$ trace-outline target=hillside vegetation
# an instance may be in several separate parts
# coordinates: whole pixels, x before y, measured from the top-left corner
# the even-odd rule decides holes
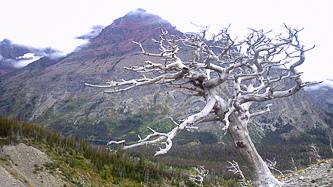
[[[176,141],[181,145],[175,145],[168,154],[153,158],[154,150],[159,149],[154,146],[147,146],[125,151],[116,151],[117,146],[108,147],[99,145],[92,145],[86,140],[74,136],[66,137],[55,131],[53,133],[43,127],[39,127],[32,124],[0,116],[0,143],[1,147],[0,154],[0,165],[24,186],[43,186],[46,182],[56,186],[98,186],[143,186],[147,185],[156,186],[195,186],[192,182],[188,180],[189,173],[194,173],[193,167],[202,166],[209,170],[211,175],[207,176],[205,180],[205,184],[217,184],[229,186],[238,186],[238,176],[228,172],[228,161],[234,160],[239,161],[236,151],[228,144],[202,144],[198,138],[196,144],[191,137],[191,132],[186,133]],[[291,158],[295,159],[295,166],[299,169],[304,168],[316,162],[308,144],[299,144],[304,140],[301,138],[291,143],[283,145],[279,144],[257,144],[258,150],[264,159],[277,161],[277,168],[283,172],[292,169]],[[328,146],[316,141],[321,159],[326,159],[332,157],[332,153]],[[247,169],[243,168],[245,175]],[[188,138],[190,142],[185,141]]]
[[[46,182],[50,186],[91,186],[191,186],[195,186],[188,178],[189,173],[193,172],[193,168],[187,170],[177,167],[168,166],[161,162],[154,162],[147,160],[142,153],[137,154],[133,156],[123,151],[119,151],[111,150],[105,146],[95,145],[91,145],[88,140],[80,139],[76,136],[66,137],[55,131],[53,133],[42,127],[38,127],[32,124],[0,116],[0,144],[1,148],[0,153],[0,166],[4,168],[19,182],[25,186],[44,186]],[[215,176],[209,176],[209,183],[217,183],[228,186],[237,186],[237,179],[233,178],[227,180]]]

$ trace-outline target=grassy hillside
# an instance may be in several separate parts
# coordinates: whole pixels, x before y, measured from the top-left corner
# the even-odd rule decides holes
[[[52,181],[45,177],[51,175],[61,180],[64,186],[148,186],[195,186],[192,182],[188,180],[189,173],[194,173],[193,167],[186,170],[179,167],[172,167],[166,165],[162,162],[154,162],[147,160],[143,153],[131,154],[134,152],[117,151],[109,149],[105,146],[95,145],[91,145],[87,140],[81,139],[76,136],[66,137],[55,131],[53,133],[42,127],[37,127],[32,124],[14,120],[0,116],[0,144],[1,148],[0,153],[0,165],[7,169],[13,176],[27,186],[35,184],[33,178],[40,178],[39,183],[45,183],[42,181]],[[31,160],[23,154],[21,160],[17,160],[15,156],[5,153],[9,146],[18,145],[22,146],[23,143],[28,146],[32,146],[41,151],[47,155],[47,161],[36,163],[34,165],[30,164]],[[233,178],[226,180],[215,175],[209,175],[207,179],[206,183],[219,183],[220,185],[237,186],[237,179]],[[36,160],[43,160],[40,157]]]

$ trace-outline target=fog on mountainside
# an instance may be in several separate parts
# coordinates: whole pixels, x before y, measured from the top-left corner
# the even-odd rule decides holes
[[[60,51],[50,48],[45,48],[41,49],[12,43],[9,39],[5,39],[4,40],[0,42],[0,76],[14,71],[24,67],[31,63],[36,61],[44,57],[45,57],[49,58],[53,60],[59,58]]]

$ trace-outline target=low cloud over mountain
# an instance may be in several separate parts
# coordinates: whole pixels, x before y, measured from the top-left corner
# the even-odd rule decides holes
[[[92,30],[88,33],[78,37],[76,37],[76,39],[80,39],[89,41],[90,40],[95,37],[101,32],[104,27],[105,26],[100,25],[96,25],[91,28]]]
[[[38,60],[43,57],[50,57],[48,58],[54,59],[60,57],[60,51],[50,48],[42,48],[40,49],[22,45],[12,43],[9,39],[5,39],[4,40],[0,42],[0,75],[3,75],[13,71],[19,68],[20,68],[24,67],[33,62]]]

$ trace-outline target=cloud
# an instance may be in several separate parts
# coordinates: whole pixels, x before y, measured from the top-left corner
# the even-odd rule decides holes
[[[89,41],[95,37],[101,32],[104,27],[105,26],[100,25],[96,25],[91,27],[91,31],[88,33],[78,37],[75,37],[75,39],[78,39],[85,40]]]
[[[38,60],[42,57],[44,56],[37,56],[33,53],[27,53],[22,56],[16,57],[16,61],[13,62],[13,66],[16,68],[20,68],[24,67],[33,62]]]
[[[16,59],[24,59],[29,60],[27,59],[32,59],[36,56],[35,55],[34,53],[27,53],[22,56],[16,57]]]
[[[106,27],[101,25],[100,25],[96,25],[91,27],[91,31],[81,36],[75,37],[76,40],[79,40],[84,41],[74,49],[73,52],[77,52],[81,50],[89,44],[92,39],[99,35],[101,31]]]
[[[326,87],[330,87],[333,88],[333,80],[331,79],[327,79],[322,82],[322,83],[306,87],[305,86],[305,90],[315,90]]]
[[[31,63],[40,59],[40,57],[36,57],[38,58],[35,58],[27,60],[20,60],[13,63],[14,67],[17,68],[22,68],[26,66]]]
[[[145,15],[149,15],[151,14],[147,13],[147,11],[141,8],[137,8],[139,9],[133,10],[131,11],[126,14],[127,15],[134,15],[138,14]]]
[[[61,51],[50,48],[36,48],[19,44],[14,44],[10,43],[10,45],[6,48],[8,48],[12,49],[8,52],[11,54],[16,54],[18,53],[23,55],[19,56],[15,56],[11,55],[11,56],[7,58],[3,57],[0,53],[0,59],[3,63],[3,65],[4,65],[16,68],[22,68],[33,62],[34,62],[44,57],[47,57],[51,59],[56,59],[64,56],[63,52]],[[22,54],[22,51],[29,51],[24,54]]]

